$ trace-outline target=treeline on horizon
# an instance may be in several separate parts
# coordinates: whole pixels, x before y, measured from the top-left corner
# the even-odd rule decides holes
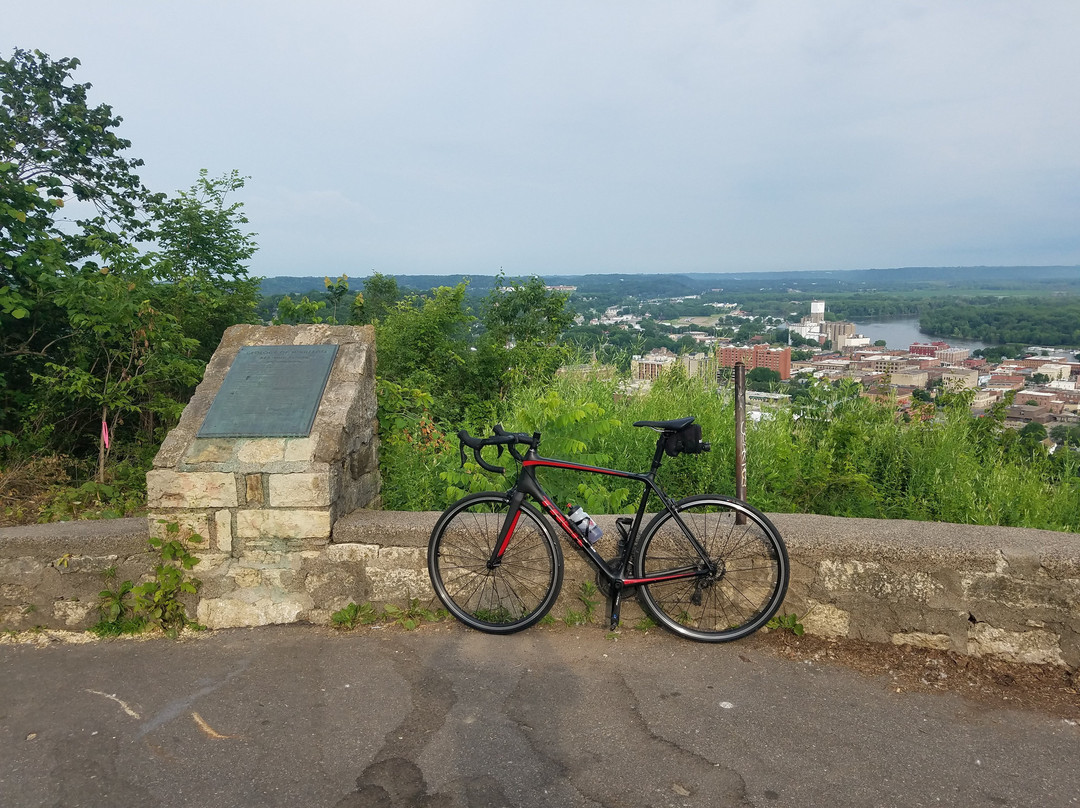
[[[978,340],[993,345],[1012,343],[1046,346],[1080,346],[1080,299],[1068,297],[1052,297],[1047,299],[1003,299],[989,298],[938,302],[920,315],[920,326],[926,332],[947,337]]]
[[[575,286],[581,295],[626,293],[645,299],[696,294],[717,287],[731,293],[745,293],[757,291],[809,293],[916,291],[951,289],[959,291],[1054,291],[1080,293],[1080,266],[1012,266],[1008,267],[915,267],[888,269],[704,273],[536,273],[549,285]],[[486,294],[494,285],[496,276],[489,274],[454,274],[428,275],[401,273],[381,273],[394,277],[401,289],[423,291],[442,286],[455,286],[465,280],[477,294]],[[260,278],[261,295],[302,294],[322,290],[324,277],[345,274],[357,280],[364,279],[359,275],[353,276],[346,267],[317,275],[275,276]]]
[[[550,275],[542,278],[550,286],[575,286],[566,304],[576,314],[593,318],[610,306],[667,319],[717,314],[707,302],[735,302],[750,315],[793,321],[808,313],[811,299],[826,299],[826,319],[863,321],[918,316],[920,329],[929,335],[981,341],[991,345],[1020,344],[1080,347],[1080,267],[977,267],[823,272],[727,274],[670,274]],[[465,299],[475,304],[493,291],[499,278],[485,275],[458,276],[376,275],[393,279],[402,294],[429,295],[436,288],[465,284]],[[274,317],[281,297],[305,294],[313,300],[328,299],[323,277],[298,277],[261,278],[259,316],[268,321]],[[632,340],[605,328],[609,340],[629,346]],[[667,301],[685,296],[700,296],[700,300]],[[572,333],[570,338],[582,345],[587,341]]]

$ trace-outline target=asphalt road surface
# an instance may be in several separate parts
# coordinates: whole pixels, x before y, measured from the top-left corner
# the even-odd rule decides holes
[[[299,626],[220,631],[179,643],[165,639],[0,647],[0,806],[33,806],[219,806],[305,808],[512,806],[1054,806],[1080,805],[1080,726],[1070,719],[977,705],[953,694],[897,694],[886,680],[822,662],[785,660],[752,643],[704,646],[658,632],[625,631],[614,641],[601,628],[538,628],[507,637],[488,637],[452,623],[412,631],[368,629],[350,634]]]

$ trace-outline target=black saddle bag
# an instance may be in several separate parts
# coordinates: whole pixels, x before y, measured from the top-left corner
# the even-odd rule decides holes
[[[665,451],[669,456],[674,457],[682,453],[695,454],[706,451],[706,445],[702,441],[702,427],[695,423],[687,426],[682,429],[667,436]]]

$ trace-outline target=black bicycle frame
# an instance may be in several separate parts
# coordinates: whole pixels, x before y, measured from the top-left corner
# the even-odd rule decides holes
[[[593,564],[612,585],[612,624],[617,626],[619,601],[623,587],[677,579],[699,577],[715,573],[715,569],[706,552],[675,509],[675,504],[654,481],[663,456],[663,440],[658,440],[651,468],[646,475],[542,457],[531,446],[521,461],[521,469],[514,486],[510,489],[511,499],[506,517],[488,563],[490,569],[497,567],[511,540],[519,518],[522,503],[527,496],[533,498],[542,508],[586,554]],[[567,517],[544,491],[535,476],[537,468],[553,468],[612,476],[639,482],[644,486],[642,497],[630,528],[624,537],[620,535],[620,543],[624,545],[617,564],[612,568],[572,525]],[[625,576],[651,493],[655,494],[675,520],[700,557],[702,564],[653,573],[640,578]]]

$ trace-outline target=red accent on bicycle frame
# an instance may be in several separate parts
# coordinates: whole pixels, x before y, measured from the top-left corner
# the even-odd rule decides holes
[[[693,571],[671,575],[642,578],[628,578],[623,581],[623,585],[635,585],[648,584],[665,581],[691,578],[698,577],[699,571]]]
[[[520,508],[515,514],[505,538],[497,553],[497,556],[500,560],[504,554],[515,529],[521,514]]]
[[[576,539],[580,542],[580,537],[577,532],[558,508],[552,503],[550,499],[545,498],[541,500],[542,504],[549,514],[553,516],[561,527],[572,537]]]
[[[524,460],[522,465],[528,467],[533,466],[558,468],[591,472],[623,477],[632,477],[639,476],[627,472],[623,472],[615,470],[581,464],[576,464],[562,461],[544,460]]]

